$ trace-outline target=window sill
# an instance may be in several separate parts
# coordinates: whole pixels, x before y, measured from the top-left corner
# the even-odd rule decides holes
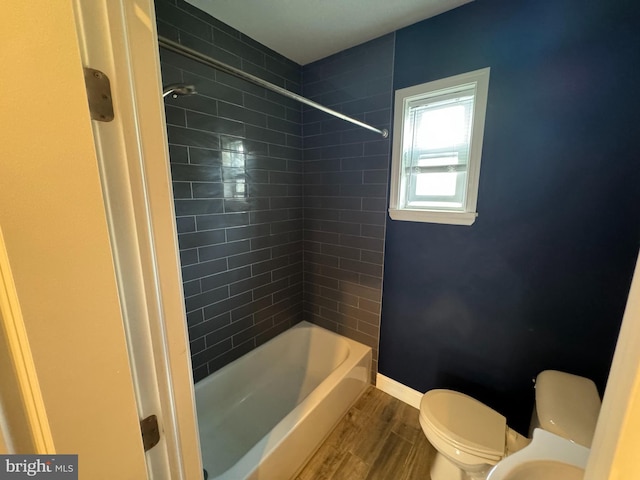
[[[392,220],[432,223],[458,225],[472,225],[475,221],[477,214],[476,212],[458,212],[436,211],[401,209],[401,210],[389,208],[389,215]]]

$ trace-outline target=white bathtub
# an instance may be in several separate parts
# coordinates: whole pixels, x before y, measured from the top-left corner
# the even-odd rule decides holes
[[[369,384],[371,364],[371,348],[306,322],[302,322],[199,382],[194,386],[203,463],[210,480],[288,480],[301,468],[336,424]]]

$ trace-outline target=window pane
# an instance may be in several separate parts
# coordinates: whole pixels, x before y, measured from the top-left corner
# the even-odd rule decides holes
[[[475,85],[463,90],[440,95],[417,98],[409,103],[407,110],[405,137],[404,171],[407,176],[404,180],[406,200],[406,204],[425,207],[460,208],[465,198],[467,165],[468,161]],[[436,167],[434,171],[425,171],[425,167]]]
[[[453,210],[460,210],[464,204],[466,191],[464,187],[467,177],[467,171],[459,172],[441,172],[413,173],[409,175],[408,180],[407,196],[404,206],[412,208],[442,209]]]
[[[423,106],[421,109],[416,109],[416,120],[417,124],[416,133],[416,137],[414,140],[414,147],[420,150],[437,149],[464,144],[467,140],[468,136],[468,121],[465,107],[460,105],[456,105],[433,110],[431,109],[425,110]]]
[[[456,196],[457,177],[457,173],[453,172],[454,173],[445,172],[447,173],[424,173],[416,176],[416,183],[415,196]]]

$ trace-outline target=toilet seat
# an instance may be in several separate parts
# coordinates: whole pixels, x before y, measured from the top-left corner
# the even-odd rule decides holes
[[[430,424],[421,415],[420,423],[427,438],[432,444],[436,450],[444,454],[455,457],[457,462],[467,466],[479,464],[486,464],[493,465],[500,461],[504,455],[492,455],[485,452],[473,449],[468,446],[454,441],[448,436],[444,435]]]
[[[436,435],[456,448],[467,453],[487,460],[491,462],[497,462],[505,456],[506,428],[506,418],[494,410],[478,401],[462,393],[444,389],[429,390],[422,398],[420,406],[420,418],[432,431]]]

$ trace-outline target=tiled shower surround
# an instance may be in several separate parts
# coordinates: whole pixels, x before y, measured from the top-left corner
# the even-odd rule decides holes
[[[373,347],[373,373],[377,372],[378,344],[380,325],[380,316],[390,145],[388,138],[328,115],[318,110],[305,107],[303,112],[304,174],[304,310],[306,319]],[[303,67],[303,89],[305,96],[321,104],[381,129],[390,129],[394,35],[388,35]]]
[[[302,319],[302,169],[301,108],[297,103],[173,53],[161,50],[163,84],[184,83],[195,85],[198,94],[165,100],[171,165],[186,308],[195,381],[199,380],[296,323]],[[300,67],[263,47],[185,3],[156,0],[159,34],[291,90],[301,90]]]
[[[312,109],[302,109],[300,103],[161,49],[162,84],[183,83],[196,85],[197,95],[165,99],[171,167],[187,317],[195,381],[203,378],[304,318],[372,346],[377,362],[389,143],[377,135]],[[303,68],[181,0],[156,0],[158,34],[381,128],[389,128],[393,39],[390,35]]]

